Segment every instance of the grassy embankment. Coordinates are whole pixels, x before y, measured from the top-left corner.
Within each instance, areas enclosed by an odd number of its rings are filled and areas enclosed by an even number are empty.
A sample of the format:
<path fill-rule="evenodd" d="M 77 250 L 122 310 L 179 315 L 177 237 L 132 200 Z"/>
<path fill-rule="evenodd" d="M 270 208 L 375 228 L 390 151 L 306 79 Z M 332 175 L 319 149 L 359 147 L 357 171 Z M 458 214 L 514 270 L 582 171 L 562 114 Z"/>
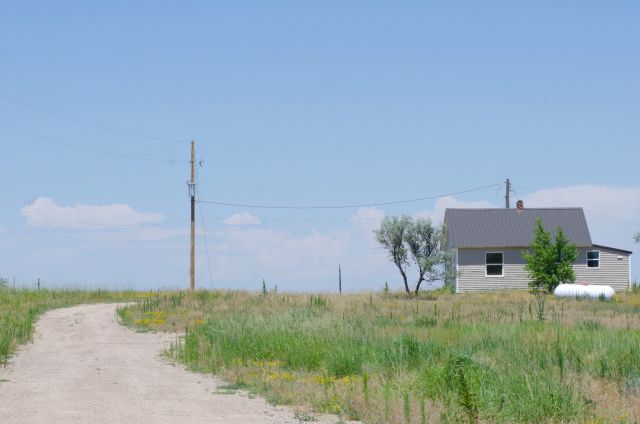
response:
<path fill-rule="evenodd" d="M 242 292 L 198 292 L 194 294 L 167 293 L 118 312 L 125 323 L 149 330 L 186 330 L 186 336 L 167 353 L 197 371 L 216 373 L 235 387 L 262 394 L 275 403 L 303 405 L 302 411 L 330 412 L 371 423 L 480 422 L 638 422 L 640 414 L 640 293 L 620 294 L 613 302 L 564 300 L 521 293 L 470 295 L 441 294 L 413 299 L 381 294 L 333 295 L 250 294 Z M 300 416 L 308 420 L 314 417 L 306 412 Z"/>
<path fill-rule="evenodd" d="M 88 303 L 109 302 L 141 300 L 148 297 L 149 293 L 126 291 L 113 292 L 74 290 L 35 290 L 0 288 L 0 366 L 6 365 L 8 359 L 17 346 L 30 340 L 34 325 L 40 315 L 48 310 L 56 308 Z"/>

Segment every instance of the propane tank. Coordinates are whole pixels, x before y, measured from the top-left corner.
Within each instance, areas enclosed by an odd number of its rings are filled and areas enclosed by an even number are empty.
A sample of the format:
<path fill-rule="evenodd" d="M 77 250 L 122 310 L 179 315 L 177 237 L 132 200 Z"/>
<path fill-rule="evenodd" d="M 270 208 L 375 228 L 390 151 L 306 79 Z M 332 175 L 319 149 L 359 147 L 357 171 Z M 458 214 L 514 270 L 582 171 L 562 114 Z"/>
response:
<path fill-rule="evenodd" d="M 605 285 L 594 285 L 586 283 L 577 283 L 575 284 L 559 284 L 554 291 L 554 295 L 558 297 L 588 298 L 597 299 L 603 298 L 606 299 L 612 299 L 615 293 L 612 287 Z"/>

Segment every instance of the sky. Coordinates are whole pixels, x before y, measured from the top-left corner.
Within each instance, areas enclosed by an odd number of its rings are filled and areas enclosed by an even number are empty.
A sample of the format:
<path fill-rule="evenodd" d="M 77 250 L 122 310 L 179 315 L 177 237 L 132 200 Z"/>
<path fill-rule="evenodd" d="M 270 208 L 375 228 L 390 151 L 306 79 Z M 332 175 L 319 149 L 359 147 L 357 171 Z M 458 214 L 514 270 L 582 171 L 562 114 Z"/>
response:
<path fill-rule="evenodd" d="M 505 187 L 495 186 L 511 178 L 514 199 L 523 199 L 527 207 L 584 206 L 594 242 L 640 252 L 632 237 L 640 228 L 640 180 L 637 169 L 640 146 L 640 3 L 630 1 L 504 2 L 339 2 L 123 1 L 101 2 L 3 2 L 0 21 L 0 276 L 31 287 L 39 277 L 45 286 L 154 289 L 188 287 L 189 141 L 195 139 L 198 162 L 198 200 L 227 203 L 275 205 L 359 205 L 428 197 L 433 199 L 396 205 L 338 209 L 260 209 L 199 203 L 197 211 L 197 287 L 259 290 L 264 279 L 268 287 L 297 291 L 335 291 L 338 263 L 342 268 L 344 288 L 353 291 L 401 287 L 400 276 L 371 235 L 385 215 L 407 214 L 441 220 L 446 207 L 502 207 Z M 633 279 L 640 279 L 640 266 L 633 267 Z M 493 187 L 446 196 L 486 185 Z"/>

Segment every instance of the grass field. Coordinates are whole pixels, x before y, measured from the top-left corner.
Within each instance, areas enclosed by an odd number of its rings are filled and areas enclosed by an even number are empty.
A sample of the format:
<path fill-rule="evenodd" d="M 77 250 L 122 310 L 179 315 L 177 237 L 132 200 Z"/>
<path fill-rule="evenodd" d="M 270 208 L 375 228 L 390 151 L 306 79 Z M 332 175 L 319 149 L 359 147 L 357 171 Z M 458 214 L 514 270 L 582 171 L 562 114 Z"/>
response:
<path fill-rule="evenodd" d="M 478 422 L 639 422 L 640 413 L 640 293 L 619 294 L 614 301 L 561 300 L 524 293 L 504 293 L 473 295 L 434 294 L 413 299 L 381 294 L 335 295 L 250 294 L 243 292 L 200 292 L 190 295 L 182 292 L 166 293 L 118 311 L 124 323 L 148 330 L 186 331 L 186 335 L 166 353 L 198 371 L 216 373 L 230 383 L 227 389 L 244 388 L 278 403 L 300 406 L 302 420 L 313 420 L 313 412 L 330 412 L 369 423 Z"/>
<path fill-rule="evenodd" d="M 5 365 L 8 359 L 17 346 L 30 340 L 34 325 L 40 315 L 48 310 L 56 308 L 87 303 L 128 301 L 139 300 L 149 296 L 149 293 L 126 291 L 113 292 L 74 290 L 32 290 L 0 288 L 0 365 Z"/>
<path fill-rule="evenodd" d="M 329 412 L 371 423 L 482 422 L 640 422 L 640 293 L 619 294 L 614 301 L 562 300 L 523 293 L 503 293 L 472 295 L 431 294 L 412 299 L 392 294 L 320 295 L 231 292 L 109 292 L 70 290 L 61 291 L 0 289 L 0 363 L 5 363 L 18 344 L 29 341 L 36 319 L 48 309 L 87 303 L 137 300 L 138 304 L 118 310 L 123 323 L 145 330 L 186 332 L 184 338 L 177 339 L 167 354 L 198 371 L 216 373 L 230 383 L 225 388 L 229 393 L 240 387 L 265 396 L 272 402 L 297 406 L 300 420 L 312 420 L 316 412 Z"/>

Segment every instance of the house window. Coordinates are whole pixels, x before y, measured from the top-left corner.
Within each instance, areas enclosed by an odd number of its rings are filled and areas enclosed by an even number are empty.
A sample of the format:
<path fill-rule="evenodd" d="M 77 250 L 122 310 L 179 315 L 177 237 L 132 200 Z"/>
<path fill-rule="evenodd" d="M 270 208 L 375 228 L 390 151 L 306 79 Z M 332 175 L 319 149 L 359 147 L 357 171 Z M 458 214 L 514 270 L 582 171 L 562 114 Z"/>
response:
<path fill-rule="evenodd" d="M 486 276 L 503 276 L 503 252 L 488 252 L 485 254 L 486 272 Z"/>
<path fill-rule="evenodd" d="M 596 250 L 597 251 L 587 251 L 587 267 L 590 268 L 599 268 L 600 258 L 600 252 Z"/>

